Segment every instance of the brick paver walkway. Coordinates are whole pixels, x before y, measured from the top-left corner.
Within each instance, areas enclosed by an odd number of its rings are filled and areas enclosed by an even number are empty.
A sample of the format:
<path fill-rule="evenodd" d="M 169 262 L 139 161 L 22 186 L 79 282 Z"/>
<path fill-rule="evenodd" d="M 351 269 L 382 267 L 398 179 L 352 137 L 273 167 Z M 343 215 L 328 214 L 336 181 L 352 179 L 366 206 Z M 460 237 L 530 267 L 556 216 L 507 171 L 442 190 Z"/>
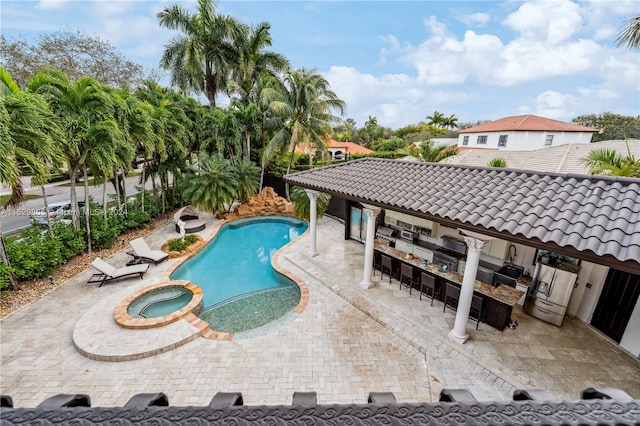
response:
<path fill-rule="evenodd" d="M 363 244 L 343 240 L 343 224 L 325 217 L 320 221 L 318 250 L 320 255 L 312 258 L 307 255 L 308 235 L 287 248 L 278 259 L 279 265 L 303 279 L 309 288 L 309 304 L 303 312 L 268 334 L 229 342 L 198 338 L 168 352 L 135 361 L 115 362 L 94 361 L 83 356 L 74 348 L 73 335 L 77 322 L 97 305 L 160 281 L 162 273 L 172 266 L 172 260 L 151 268 L 144 280 L 132 279 L 99 287 L 85 284 L 92 271 L 82 274 L 2 321 L 0 325 L 0 393 L 12 395 L 16 406 L 32 406 L 57 393 L 89 393 L 94 406 L 123 405 L 134 393 L 163 391 L 168 394 L 171 405 L 206 405 L 217 391 L 241 391 L 247 404 L 288 404 L 294 391 L 315 390 L 320 403 L 365 402 L 369 391 L 392 391 L 400 402 L 433 400 L 443 387 L 469 389 L 480 400 L 509 399 L 513 387 L 542 387 L 563 398 L 576 399 L 580 390 L 593 385 L 621 387 L 636 397 L 640 396 L 640 364 L 576 320 L 568 320 L 562 328 L 548 325 L 519 312 L 514 313 L 521 325 L 515 330 L 497 331 L 483 324 L 478 331 L 470 329 L 472 340 L 461 346 L 447 340 L 446 335 L 453 323 L 453 313 L 442 314 L 442 306 L 437 301 L 432 309 L 427 301 L 398 288 L 397 282 L 381 283 L 369 290 L 361 289 Z M 154 250 L 175 233 L 171 223 L 145 239 Z M 107 260 L 113 264 L 124 264 L 129 258 L 124 252 Z M 132 349 L 122 342 L 114 344 L 114 351 Z M 93 331 L 108 333 L 113 324 L 105 324 L 104 328 Z M 206 237 L 211 227 L 201 233 Z"/>

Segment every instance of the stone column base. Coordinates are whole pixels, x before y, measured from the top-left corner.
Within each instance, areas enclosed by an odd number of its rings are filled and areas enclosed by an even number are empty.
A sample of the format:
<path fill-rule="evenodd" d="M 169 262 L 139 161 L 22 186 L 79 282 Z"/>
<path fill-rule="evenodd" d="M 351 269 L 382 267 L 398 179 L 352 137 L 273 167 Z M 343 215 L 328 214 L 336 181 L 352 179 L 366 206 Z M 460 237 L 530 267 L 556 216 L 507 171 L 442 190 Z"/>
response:
<path fill-rule="evenodd" d="M 458 336 L 453 330 L 448 333 L 448 338 L 453 341 L 457 343 L 462 344 L 466 342 L 469 338 L 469 337 L 468 333 L 462 336 Z"/>

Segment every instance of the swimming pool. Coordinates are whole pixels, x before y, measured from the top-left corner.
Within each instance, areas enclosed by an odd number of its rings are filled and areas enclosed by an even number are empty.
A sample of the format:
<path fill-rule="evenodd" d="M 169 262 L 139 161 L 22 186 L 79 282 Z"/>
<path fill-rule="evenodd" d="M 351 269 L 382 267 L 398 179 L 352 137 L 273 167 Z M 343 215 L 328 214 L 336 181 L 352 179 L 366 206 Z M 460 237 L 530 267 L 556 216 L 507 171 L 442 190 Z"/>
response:
<path fill-rule="evenodd" d="M 296 306 L 300 299 L 300 292 L 298 286 L 288 278 L 276 272 L 270 262 L 272 255 L 283 246 L 305 232 L 308 226 L 305 221 L 280 215 L 239 220 L 223 225 L 214 239 L 200 252 L 177 268 L 171 275 L 171 280 L 187 280 L 201 287 L 204 293 L 204 310 L 200 316 L 217 331 L 234 332 L 247 330 L 261 326 L 275 319 Z M 242 315 L 227 315 L 228 312 L 242 312 Z"/>

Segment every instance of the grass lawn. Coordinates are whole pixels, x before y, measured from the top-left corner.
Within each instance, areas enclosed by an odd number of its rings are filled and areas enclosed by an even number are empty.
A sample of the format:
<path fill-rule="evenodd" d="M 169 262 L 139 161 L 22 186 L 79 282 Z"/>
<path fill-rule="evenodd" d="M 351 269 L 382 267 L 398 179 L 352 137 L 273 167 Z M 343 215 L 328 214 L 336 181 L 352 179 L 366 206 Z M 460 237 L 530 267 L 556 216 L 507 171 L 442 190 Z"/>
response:
<path fill-rule="evenodd" d="M 25 194 L 23 200 L 23 201 L 27 201 L 33 199 L 41 198 L 41 195 L 31 194 Z M 9 199 L 11 195 L 1 195 L 0 198 L 0 206 L 5 204 Z"/>

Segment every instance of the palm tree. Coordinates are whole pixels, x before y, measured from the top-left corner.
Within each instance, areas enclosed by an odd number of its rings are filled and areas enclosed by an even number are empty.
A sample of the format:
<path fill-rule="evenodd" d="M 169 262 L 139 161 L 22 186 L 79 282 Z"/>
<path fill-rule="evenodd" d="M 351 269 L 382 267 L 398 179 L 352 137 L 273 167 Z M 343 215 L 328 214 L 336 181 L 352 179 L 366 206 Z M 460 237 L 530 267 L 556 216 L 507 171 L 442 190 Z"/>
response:
<path fill-rule="evenodd" d="M 237 159 L 234 165 L 235 176 L 237 187 L 237 197 L 239 201 L 243 202 L 251 198 L 257 193 L 259 186 L 260 169 L 254 162 L 244 159 Z"/>
<path fill-rule="evenodd" d="M 50 172 L 61 160 L 60 142 L 63 137 L 59 129 L 46 101 L 39 95 L 26 91 L 21 90 L 4 67 L 0 66 L 0 153 L 0 183 L 9 185 L 11 189 L 11 195 L 5 206 L 20 204 L 24 197 L 24 190 L 21 178 L 25 172 L 32 176 L 32 183 L 43 186 L 50 176 Z M 19 290 L 20 286 L 12 275 L 0 223 L 0 257 L 2 261 L 9 269 L 9 282 L 14 290 Z"/>
<path fill-rule="evenodd" d="M 611 149 L 593 149 L 588 156 L 579 161 L 589 168 L 592 175 L 602 175 L 626 177 L 635 177 L 640 178 L 640 159 L 636 159 L 631 153 L 627 143 L 628 154 L 624 156 Z"/>
<path fill-rule="evenodd" d="M 11 189 L 11 196 L 5 205 L 17 205 L 22 201 L 24 193 L 23 185 L 20 178 L 26 173 L 32 176 L 32 182 L 36 184 L 44 184 L 50 176 L 51 169 L 59 164 L 61 157 L 60 144 L 62 140 L 62 133 L 45 99 L 30 91 L 21 90 L 4 67 L 0 66 L 0 127 L 2 128 L 0 166 L 0 182 L 9 185 Z"/>
<path fill-rule="evenodd" d="M 217 212 L 225 211 L 226 206 L 231 206 L 237 194 L 236 190 L 237 186 L 234 169 L 229 160 L 227 160 L 218 155 L 209 156 L 202 154 L 198 157 L 196 169 L 185 181 L 184 186 L 183 195 L 186 200 L 197 207 L 210 212 Z"/>
<path fill-rule="evenodd" d="M 186 93 L 203 93 L 207 98 L 211 107 L 215 109 L 217 93 L 226 89 L 231 64 L 237 63 L 238 54 L 234 47 L 238 40 L 242 40 L 247 28 L 230 16 L 219 15 L 215 13 L 215 4 L 213 0 L 198 0 L 197 12 L 193 14 L 177 5 L 166 8 L 157 14 L 161 27 L 182 31 L 180 35 L 174 37 L 166 46 L 160 62 L 161 67 L 170 70 L 172 83 Z"/>
<path fill-rule="evenodd" d="M 428 124 L 437 127 L 442 127 L 442 125 L 445 119 L 444 114 L 440 113 L 439 111 L 435 110 L 433 114 L 430 116 L 425 117 L 428 121 L 427 125 Z"/>
<path fill-rule="evenodd" d="M 624 29 L 619 33 L 616 39 L 616 47 L 626 46 L 630 49 L 637 49 L 640 45 L 640 15 L 635 17 L 624 21 L 623 26 Z"/>
<path fill-rule="evenodd" d="M 291 187 L 291 198 L 293 203 L 294 213 L 297 217 L 307 220 L 310 220 L 310 201 L 305 190 L 297 186 Z M 319 193 L 316 203 L 317 213 L 317 218 L 320 218 L 325 213 L 329 206 L 331 195 L 326 193 Z"/>
<path fill-rule="evenodd" d="M 419 148 L 419 157 L 421 161 L 428 162 L 439 162 L 448 157 L 453 156 L 457 154 L 457 147 L 453 146 L 448 146 L 444 144 L 436 145 L 434 141 L 430 139 L 429 140 L 421 142 Z"/>
<path fill-rule="evenodd" d="M 486 166 L 488 167 L 499 168 L 507 168 L 507 163 L 505 159 L 500 157 L 497 157 L 492 159 L 488 162 Z"/>
<path fill-rule="evenodd" d="M 56 70 L 48 70 L 39 74 L 28 83 L 31 91 L 44 94 L 50 102 L 52 109 L 62 124 L 66 142 L 62 148 L 63 153 L 66 158 L 70 177 L 72 210 L 76 213 L 78 208 L 75 184 L 79 174 L 88 160 L 93 162 L 94 166 L 106 167 L 114 161 L 118 144 L 114 142 L 123 138 L 113 117 L 113 108 L 110 98 L 96 81 L 88 76 L 74 82 L 69 81 L 66 75 Z M 74 230 L 79 230 L 79 218 L 77 214 L 72 214 Z M 84 207 L 89 208 L 88 204 Z"/>
<path fill-rule="evenodd" d="M 288 146 L 290 153 L 287 174 L 290 172 L 295 150 L 300 141 L 306 141 L 321 144 L 324 136 L 331 133 L 331 125 L 340 122 L 340 118 L 332 114 L 335 108 L 342 114 L 344 113 L 345 103 L 339 99 L 325 78 L 314 71 L 300 69 L 288 71 L 284 77 L 283 85 L 263 90 L 263 95 L 269 100 L 270 110 L 282 120 L 282 127 L 276 132 L 263 151 L 263 164 L 268 162 L 274 154 Z"/>
<path fill-rule="evenodd" d="M 458 127 L 457 122 L 458 122 L 458 118 L 453 114 L 448 117 L 444 118 L 443 118 L 441 126 L 448 129 L 453 129 Z"/>

